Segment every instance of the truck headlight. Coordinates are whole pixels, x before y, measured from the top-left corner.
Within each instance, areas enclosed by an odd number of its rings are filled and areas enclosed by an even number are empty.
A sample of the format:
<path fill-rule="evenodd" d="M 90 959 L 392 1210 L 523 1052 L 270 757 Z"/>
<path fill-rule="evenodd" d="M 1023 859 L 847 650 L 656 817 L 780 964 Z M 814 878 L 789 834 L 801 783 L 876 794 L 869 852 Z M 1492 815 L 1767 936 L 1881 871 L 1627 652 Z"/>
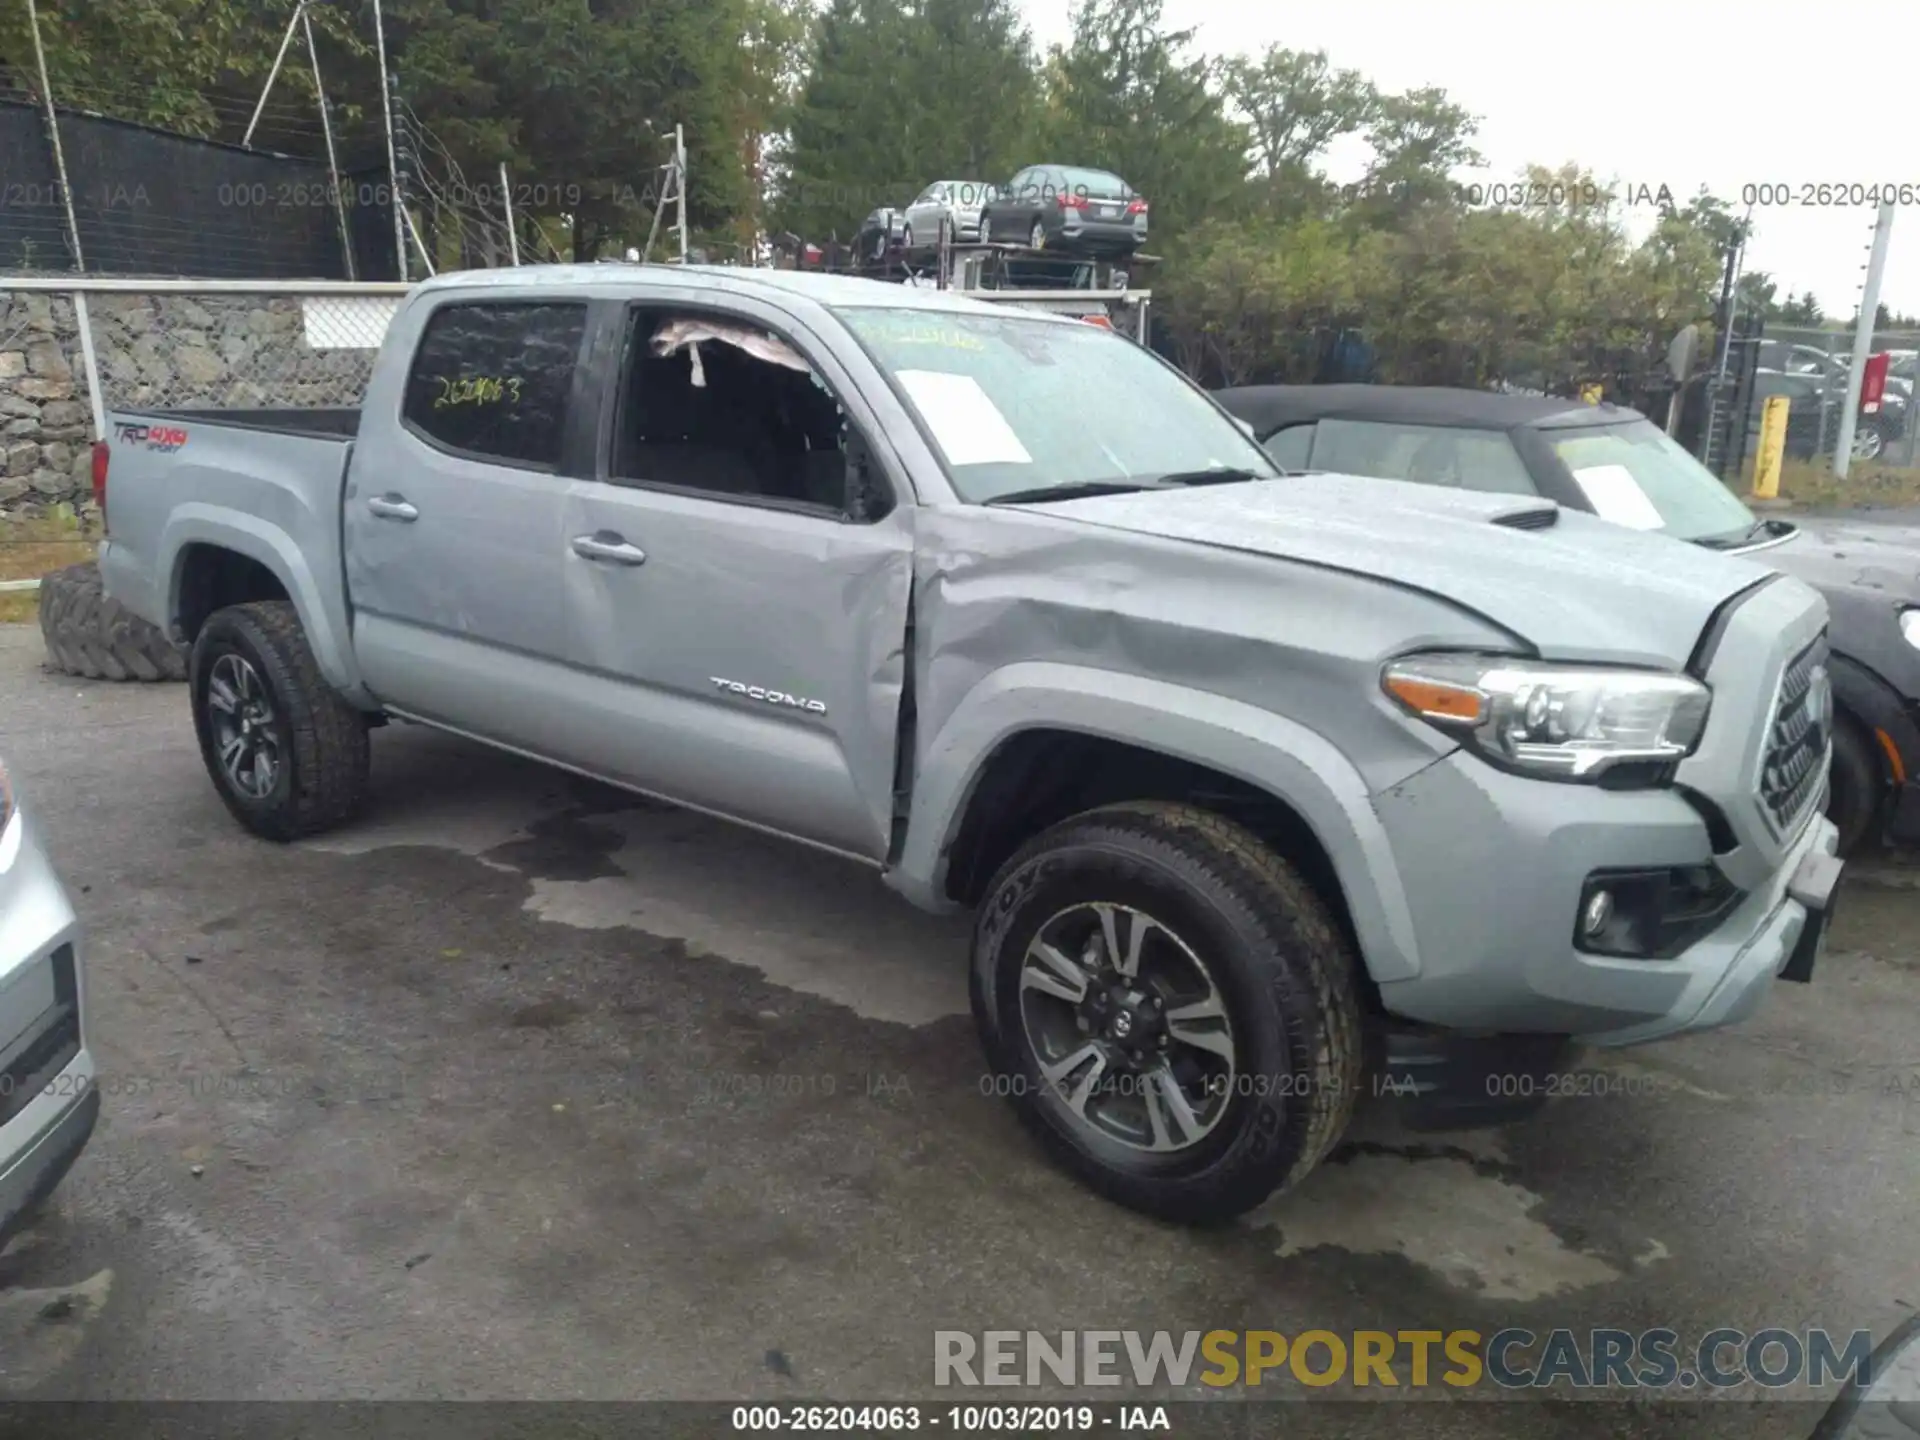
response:
<path fill-rule="evenodd" d="M 1908 644 L 1920 650 L 1920 608 L 1909 608 L 1902 611 L 1899 617 L 1900 631 Z"/>
<path fill-rule="evenodd" d="M 1573 666 L 1498 656 L 1443 653 L 1408 657 L 1386 665 L 1381 679 L 1385 692 L 1403 708 L 1456 737 L 1492 763 L 1546 779 L 1597 782 L 1610 773 L 1616 781 L 1655 781 L 1657 772 L 1692 752 L 1704 729 L 1710 705 L 1709 689 L 1688 677 L 1660 672 Z"/>

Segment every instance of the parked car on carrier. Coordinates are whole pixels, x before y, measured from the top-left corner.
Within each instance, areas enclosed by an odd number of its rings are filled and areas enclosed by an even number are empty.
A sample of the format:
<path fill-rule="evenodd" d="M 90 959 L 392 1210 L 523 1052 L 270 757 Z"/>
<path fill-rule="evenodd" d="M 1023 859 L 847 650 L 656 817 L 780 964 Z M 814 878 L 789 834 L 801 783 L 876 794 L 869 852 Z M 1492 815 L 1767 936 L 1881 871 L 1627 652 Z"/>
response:
<path fill-rule="evenodd" d="M 1003 186 L 996 186 L 981 215 L 979 239 L 983 243 L 1011 243 L 1078 254 L 1124 259 L 1143 247 L 1148 237 L 1149 203 L 1118 176 L 1103 170 L 1049 164 L 1026 167 Z"/>
<path fill-rule="evenodd" d="M 88 1143 L 101 1103 L 83 1027 L 85 1000 L 80 925 L 44 847 L 40 833 L 4 769 L 0 765 L 0 1251 L 66 1174 Z"/>
<path fill-rule="evenodd" d="M 1620 1046 L 1725 1024 L 1751 1013 L 1779 977 L 1809 978 L 1840 866 L 1817 798 L 1828 751 L 1823 603 L 1812 589 L 1755 565 L 1516 497 L 1427 490 L 1350 477 L 1287 478 L 1205 393 L 1137 343 L 1080 321 L 863 279 L 794 272 L 596 265 L 444 275 L 414 288 L 395 313 L 357 411 L 114 411 L 100 485 L 109 594 L 193 646 L 187 698 L 211 783 L 243 827 L 285 841 L 349 822 L 368 793 L 370 730 L 390 718 L 446 729 L 842 854 L 927 909 L 975 911 L 970 994 L 994 1090 L 1071 1170 L 1120 1203 L 1182 1221 L 1221 1221 L 1307 1173 L 1337 1144 L 1378 1057 L 1425 1102 L 1464 1104 L 1484 1124 L 1504 1094 L 1537 1104 L 1573 1036 Z"/>
<path fill-rule="evenodd" d="M 1713 549 L 1744 555 L 1808 582 L 1824 594 L 1831 609 L 1832 677 L 1837 718 L 1828 813 L 1840 830 L 1842 854 L 1872 837 L 1920 845 L 1920 529 L 1813 518 L 1761 520 L 1699 461 L 1638 412 L 1614 405 L 1440 388 L 1355 385 L 1249 387 L 1218 392 L 1223 405 L 1248 424 L 1276 462 L 1290 469 L 1328 469 L 1451 487 L 1542 497 Z"/>
<path fill-rule="evenodd" d="M 950 241 L 964 243 L 978 240 L 983 209 L 992 196 L 993 187 L 985 182 L 966 180 L 942 180 L 929 185 L 904 211 L 902 248 L 913 249 L 937 246 L 944 226 Z"/>

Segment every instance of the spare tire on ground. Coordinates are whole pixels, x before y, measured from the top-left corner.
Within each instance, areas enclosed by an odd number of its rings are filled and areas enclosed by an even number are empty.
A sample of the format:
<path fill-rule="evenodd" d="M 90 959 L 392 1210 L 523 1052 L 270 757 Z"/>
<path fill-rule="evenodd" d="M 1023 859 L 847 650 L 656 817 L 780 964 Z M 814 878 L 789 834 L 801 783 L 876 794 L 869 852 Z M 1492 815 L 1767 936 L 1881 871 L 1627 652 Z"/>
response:
<path fill-rule="evenodd" d="M 154 626 L 104 595 L 97 563 L 90 561 L 63 568 L 44 577 L 39 588 L 39 618 L 51 668 L 68 675 L 117 681 L 185 681 L 187 652 Z"/>

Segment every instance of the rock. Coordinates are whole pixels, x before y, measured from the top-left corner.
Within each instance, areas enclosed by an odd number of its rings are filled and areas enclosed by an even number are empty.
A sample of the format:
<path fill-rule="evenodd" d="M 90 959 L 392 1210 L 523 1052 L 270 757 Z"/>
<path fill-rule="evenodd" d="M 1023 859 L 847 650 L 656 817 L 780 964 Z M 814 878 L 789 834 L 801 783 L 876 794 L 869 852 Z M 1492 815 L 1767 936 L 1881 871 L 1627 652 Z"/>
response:
<path fill-rule="evenodd" d="M 127 353 L 119 352 L 104 358 L 103 365 L 108 379 L 120 385 L 132 385 L 139 380 L 141 373 L 139 365 Z"/>
<path fill-rule="evenodd" d="M 183 322 L 189 325 L 203 329 L 212 326 L 215 322 L 214 316 L 202 305 L 191 299 L 182 298 L 176 300 L 172 308 Z"/>
<path fill-rule="evenodd" d="M 57 441 L 43 444 L 41 458 L 45 467 L 54 470 L 71 470 L 73 461 L 73 450 L 67 443 Z"/>
<path fill-rule="evenodd" d="M 0 433 L 10 437 L 14 437 L 31 434 L 38 434 L 41 428 L 38 418 L 24 417 L 8 421 L 4 428 Z"/>
<path fill-rule="evenodd" d="M 92 463 L 91 446 L 75 450 L 69 469 L 75 486 L 88 496 L 87 505 L 91 507 Z"/>
<path fill-rule="evenodd" d="M 26 353 L 18 351 L 0 352 L 0 378 L 13 378 L 21 376 L 27 372 L 28 358 Z"/>
<path fill-rule="evenodd" d="M 239 366 L 252 354 L 252 348 L 246 337 L 236 334 L 228 334 L 221 340 L 220 353 L 228 366 Z"/>
<path fill-rule="evenodd" d="M 118 317 L 121 325 L 129 334 L 144 334 L 150 331 L 154 324 L 154 314 L 143 301 L 136 301 L 134 306 L 126 310 Z"/>
<path fill-rule="evenodd" d="M 56 400 L 41 408 L 38 417 L 43 426 L 57 428 L 88 425 L 92 419 L 89 406 L 77 400 Z"/>
<path fill-rule="evenodd" d="M 41 470 L 35 473 L 30 480 L 31 488 L 40 494 L 50 497 L 59 497 L 69 494 L 73 487 L 71 478 L 67 475 L 52 471 Z"/>
<path fill-rule="evenodd" d="M 29 491 L 28 481 L 23 478 L 0 477 L 0 506 L 17 500 Z"/>
<path fill-rule="evenodd" d="M 5 452 L 4 474 L 14 477 L 31 474 L 38 466 L 40 450 L 39 443 L 23 441 L 8 446 Z"/>
<path fill-rule="evenodd" d="M 9 393 L 5 389 L 0 389 L 0 415 L 15 417 L 38 417 L 41 408 L 37 403 Z"/>
<path fill-rule="evenodd" d="M 177 349 L 210 349 L 210 343 L 205 333 L 197 330 L 181 329 L 169 332 L 168 337 Z"/>
<path fill-rule="evenodd" d="M 174 369 L 182 380 L 194 385 L 209 385 L 217 382 L 226 375 L 226 367 L 219 356 L 210 350 L 200 347 L 188 347 L 177 350 L 173 358 Z"/>
<path fill-rule="evenodd" d="M 25 308 L 25 323 L 27 328 L 39 332 L 48 332 L 55 329 L 49 297 L 44 293 L 30 292 L 23 297 Z"/>
<path fill-rule="evenodd" d="M 70 382 L 74 373 L 62 348 L 56 341 L 48 340 L 35 342 L 29 346 L 26 353 L 30 372 L 34 375 Z"/>
<path fill-rule="evenodd" d="M 17 394 L 27 398 L 45 400 L 70 400 L 76 392 L 71 379 L 57 379 L 50 377 L 30 377 L 16 381 L 12 387 Z"/>

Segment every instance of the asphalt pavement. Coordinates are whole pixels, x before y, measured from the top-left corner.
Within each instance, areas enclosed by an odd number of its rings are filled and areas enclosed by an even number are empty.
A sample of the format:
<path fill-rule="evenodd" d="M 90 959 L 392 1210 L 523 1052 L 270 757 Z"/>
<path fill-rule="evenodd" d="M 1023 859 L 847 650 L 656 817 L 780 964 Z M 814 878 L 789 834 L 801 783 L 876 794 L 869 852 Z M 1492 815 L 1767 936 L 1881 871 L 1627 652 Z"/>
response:
<path fill-rule="evenodd" d="M 245 836 L 220 806 L 194 747 L 182 687 L 94 684 L 43 674 L 36 630 L 0 626 L 0 751 L 35 809 L 90 930 L 91 1035 L 106 1092 L 102 1128 L 46 1215 L 0 1258 L 0 1397 L 272 1399 L 927 1397 L 937 1330 L 1621 1327 L 1890 1329 L 1920 1304 L 1920 1040 L 1920 868 L 1881 858 L 1853 867 L 1815 984 L 1783 985 L 1747 1026 L 1595 1060 L 1615 1082 L 1502 1132 L 1414 1138 L 1379 1111 L 1300 1189 L 1223 1233 L 1169 1229 L 1102 1204 L 1050 1167 L 989 1093 L 965 1006 L 965 924 L 917 915 L 860 868 L 409 726 L 375 734 L 375 804 L 365 820 L 322 840 L 281 848 Z M 1800 1405 L 1477 1404 L 1431 1391 L 1420 1411 L 1362 1402 L 1301 1407 L 1300 1434 L 1804 1436 L 1814 1412 Z"/>

